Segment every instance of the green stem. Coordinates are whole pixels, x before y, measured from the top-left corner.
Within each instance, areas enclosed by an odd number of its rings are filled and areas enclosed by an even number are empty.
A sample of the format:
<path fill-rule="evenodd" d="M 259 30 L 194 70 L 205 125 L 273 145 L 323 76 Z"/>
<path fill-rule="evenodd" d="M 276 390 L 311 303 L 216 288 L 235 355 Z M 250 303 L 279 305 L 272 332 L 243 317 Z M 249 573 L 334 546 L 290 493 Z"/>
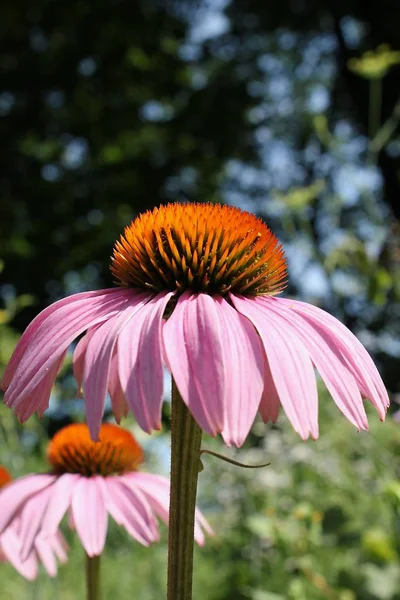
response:
<path fill-rule="evenodd" d="M 171 445 L 171 475 L 168 552 L 168 588 L 167 596 L 168 600 L 192 600 L 192 585 L 194 538 L 195 511 L 198 475 L 200 466 L 200 449 L 202 432 L 181 398 L 174 381 L 172 385 Z"/>
<path fill-rule="evenodd" d="M 86 554 L 86 571 L 87 593 L 87 600 L 100 600 L 100 555 L 96 556 L 90 557 Z"/>

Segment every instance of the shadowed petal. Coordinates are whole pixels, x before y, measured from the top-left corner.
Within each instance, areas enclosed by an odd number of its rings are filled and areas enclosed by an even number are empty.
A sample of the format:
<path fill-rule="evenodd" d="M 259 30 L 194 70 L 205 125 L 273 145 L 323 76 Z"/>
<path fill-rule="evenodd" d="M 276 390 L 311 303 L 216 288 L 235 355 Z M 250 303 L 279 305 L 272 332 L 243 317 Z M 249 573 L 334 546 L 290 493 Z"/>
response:
<path fill-rule="evenodd" d="M 288 309 L 286 305 L 272 300 L 267 305 L 276 315 L 278 322 L 283 319 L 284 326 L 292 327 L 294 336 L 298 336 L 308 351 L 313 362 L 325 383 L 335 402 L 347 419 L 359 429 L 368 430 L 368 422 L 361 396 L 355 380 L 341 354 L 337 350 L 335 345 L 329 344 L 329 339 L 322 335 L 305 320 L 298 316 L 295 312 Z"/>
<path fill-rule="evenodd" d="M 111 359 L 118 335 L 129 322 L 151 298 L 151 294 L 145 293 L 135 294 L 128 306 L 106 322 L 93 333 L 86 349 L 84 363 L 83 383 L 87 421 L 91 436 L 93 440 L 98 440 L 98 434 L 103 414 L 108 385 Z"/>
<path fill-rule="evenodd" d="M 143 545 L 148 546 L 159 539 L 159 535 L 157 523 L 151 510 L 146 498 L 140 490 L 131 486 L 124 475 L 117 477 L 107 477 L 105 481 L 106 485 L 106 507 L 110 514 L 118 524 L 124 527 L 128 533 Z"/>
<path fill-rule="evenodd" d="M 110 365 L 110 370 L 108 384 L 108 391 L 110 395 L 113 414 L 117 423 L 120 424 L 122 417 L 127 415 L 128 411 L 128 407 L 124 393 L 121 385 L 118 367 L 118 357 L 117 346 L 115 346 Z"/>
<path fill-rule="evenodd" d="M 331 347 L 339 351 L 345 360 L 348 367 L 354 377 L 363 396 L 369 400 L 376 408 L 381 419 L 384 420 L 389 402 L 388 394 L 374 362 L 362 344 L 342 323 L 325 311 L 303 302 L 284 299 L 278 299 L 304 319 L 324 338 Z"/>
<path fill-rule="evenodd" d="M 101 325 L 97 325 L 86 332 L 86 334 L 80 339 L 75 348 L 73 354 L 73 370 L 74 376 L 76 380 L 78 389 L 78 397 L 83 397 L 83 392 L 82 388 L 84 369 L 84 361 L 87 348 L 89 342 L 95 332 Z"/>
<path fill-rule="evenodd" d="M 102 477 L 95 476 L 88 478 L 82 476 L 76 485 L 72 495 L 72 515 L 75 528 L 85 550 L 90 557 L 101 554 L 104 547 L 107 531 L 108 516 L 105 503 L 104 481 Z"/>
<path fill-rule="evenodd" d="M 273 380 L 282 405 L 294 429 L 306 440 L 310 433 L 314 439 L 318 437 L 318 397 L 314 370 L 309 355 L 301 341 L 298 337 L 293 336 L 293 330 L 282 321 L 278 324 L 274 313 L 264 304 L 260 304 L 257 298 L 251 299 L 231 295 L 232 301 L 239 312 L 250 319 L 256 328 L 261 338 L 267 357 Z"/>
<path fill-rule="evenodd" d="M 136 314 L 134 319 L 122 330 L 118 338 L 118 366 L 121 384 L 127 402 L 141 428 L 149 434 L 154 429 L 161 429 L 161 411 L 163 392 L 163 373 L 161 340 L 162 318 L 168 302 L 173 294 L 172 292 L 162 292 L 154 298 Z"/>
<path fill-rule="evenodd" d="M 222 298 L 216 298 L 215 302 L 220 322 L 225 365 L 226 403 L 224 425 L 222 432 L 223 439 L 228 446 L 234 444 L 239 447 L 243 444 L 254 421 L 259 406 L 263 388 L 264 362 L 264 353 L 257 334 L 253 326 L 248 319 L 240 314 Z"/>
<path fill-rule="evenodd" d="M 264 369 L 264 387 L 259 407 L 259 411 L 264 423 L 271 422 L 275 423 L 278 419 L 280 404 L 280 400 L 272 376 L 267 358 L 265 356 Z"/>
<path fill-rule="evenodd" d="M 222 431 L 224 426 L 227 386 L 230 370 L 225 358 L 219 313 L 216 299 L 206 294 L 193 294 L 186 292 L 180 297 L 172 314 L 165 324 L 163 332 L 165 352 L 170 369 L 183 400 L 202 429 L 213 436 Z"/>
<path fill-rule="evenodd" d="M 39 319 L 39 325 L 30 329 L 31 333 L 24 340 L 22 345 L 24 349 L 23 355 L 18 344 L 16 352 L 18 359 L 18 364 L 13 363 L 12 368 L 13 376 L 5 395 L 5 401 L 7 405 L 16 409 L 34 392 L 74 339 L 84 331 L 98 323 L 109 318 L 118 312 L 126 305 L 132 303 L 132 290 L 113 290 L 112 292 L 100 295 L 77 295 L 69 298 L 69 302 L 65 302 L 56 310 L 52 310 L 50 316 L 44 319 Z M 9 380 L 8 374 L 5 381 Z M 47 378 L 46 385 L 49 383 Z"/>

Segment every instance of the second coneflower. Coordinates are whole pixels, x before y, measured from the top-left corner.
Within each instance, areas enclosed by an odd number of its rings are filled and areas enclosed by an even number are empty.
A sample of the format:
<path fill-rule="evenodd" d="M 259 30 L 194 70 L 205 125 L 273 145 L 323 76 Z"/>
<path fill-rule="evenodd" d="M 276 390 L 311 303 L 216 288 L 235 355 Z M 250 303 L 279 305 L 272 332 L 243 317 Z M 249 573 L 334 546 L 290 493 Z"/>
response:
<path fill-rule="evenodd" d="M 89 598 L 97 598 L 98 580 L 98 559 L 104 548 L 107 532 L 109 515 L 142 545 L 148 546 L 159 539 L 158 517 L 167 523 L 169 507 L 169 480 L 165 477 L 137 471 L 143 460 L 143 451 L 129 431 L 112 424 L 101 425 L 99 442 L 92 442 L 87 425 L 75 423 L 64 428 L 57 433 L 49 444 L 47 454 L 51 469 L 50 474 L 33 474 L 22 477 L 9 484 L 0 495 L 0 542 L 10 528 L 17 528 L 20 541 L 19 558 L 21 562 L 26 561 L 42 540 L 52 539 L 59 534 L 59 527 L 64 515 L 68 514 L 70 526 L 75 529 L 87 555 Z M 203 529 L 211 534 L 211 529 L 200 512 L 196 510 L 195 538 L 201 546 L 204 542 Z"/>

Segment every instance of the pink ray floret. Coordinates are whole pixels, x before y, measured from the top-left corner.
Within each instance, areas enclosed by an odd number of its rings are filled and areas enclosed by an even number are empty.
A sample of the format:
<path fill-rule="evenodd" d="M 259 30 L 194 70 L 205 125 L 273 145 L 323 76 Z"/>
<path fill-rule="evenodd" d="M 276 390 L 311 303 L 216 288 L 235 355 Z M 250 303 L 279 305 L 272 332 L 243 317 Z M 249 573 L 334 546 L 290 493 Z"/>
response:
<path fill-rule="evenodd" d="M 147 432 L 161 428 L 161 409 L 163 397 L 163 364 L 171 371 L 184 401 L 203 430 L 212 435 L 221 433 L 226 443 L 240 446 L 246 438 L 257 412 L 267 421 L 276 421 L 280 404 L 295 430 L 305 439 L 309 436 L 318 437 L 318 402 L 314 368 L 318 370 L 338 408 L 360 431 L 369 428 L 362 399 L 370 400 L 383 420 L 389 403 L 388 395 L 372 359 L 357 338 L 336 319 L 324 311 L 303 302 L 273 297 L 248 298 L 231 294 L 228 301 L 219 296 L 187 292 L 181 295 L 167 321 L 163 319 L 165 309 L 173 294 L 168 292 L 156 294 L 116 289 L 76 295 L 58 302 L 43 311 L 25 331 L 4 374 L 5 401 L 22 420 L 48 405 L 50 392 L 63 356 L 73 340 L 85 331 L 74 352 L 74 370 L 79 387 L 83 386 L 88 423 L 93 439 L 97 438 L 108 391 L 118 422 L 129 406 L 141 427 Z"/>
<path fill-rule="evenodd" d="M 55 555 L 63 561 L 65 556 L 63 540 L 59 532 L 60 523 L 65 515 L 69 515 L 69 523 L 75 530 L 88 556 L 100 555 L 105 545 L 109 515 L 141 544 L 147 546 L 159 540 L 160 535 L 156 517 L 168 523 L 169 501 L 169 482 L 167 478 L 147 473 L 131 472 L 120 475 L 87 477 L 70 473 L 59 475 L 29 475 L 18 479 L 8 485 L 0 494 L 0 543 L 6 557 L 28 578 L 35 578 L 38 556 L 45 566 L 49 574 L 55 574 Z M 195 538 L 199 545 L 205 544 L 204 531 L 212 535 L 212 530 L 202 515 L 198 513 L 196 519 Z"/>

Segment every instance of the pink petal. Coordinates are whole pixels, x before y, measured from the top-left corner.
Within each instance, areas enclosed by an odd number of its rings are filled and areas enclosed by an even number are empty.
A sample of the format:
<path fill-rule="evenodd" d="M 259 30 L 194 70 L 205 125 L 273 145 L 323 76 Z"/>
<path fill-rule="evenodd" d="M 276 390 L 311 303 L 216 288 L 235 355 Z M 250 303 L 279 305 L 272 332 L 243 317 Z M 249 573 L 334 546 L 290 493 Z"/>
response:
<path fill-rule="evenodd" d="M 125 476 L 125 480 L 131 480 L 133 486 L 134 486 L 144 494 L 152 509 L 166 524 L 168 524 L 169 514 L 170 482 L 166 477 L 146 473 L 136 472 L 134 473 L 129 473 Z"/>
<path fill-rule="evenodd" d="M 33 550 L 36 537 L 41 528 L 43 518 L 48 506 L 52 492 L 52 486 L 47 486 L 26 501 L 20 514 L 21 516 L 20 520 L 19 533 L 22 542 L 21 551 L 21 555 L 23 559 L 26 559 Z"/>
<path fill-rule="evenodd" d="M 28 326 L 21 337 L 6 368 L 1 383 L 1 389 L 6 390 L 15 374 L 17 368 L 32 340 L 40 329 L 45 321 L 54 313 L 58 311 L 65 306 L 69 306 L 72 303 L 84 300 L 90 300 L 99 297 L 105 297 L 109 294 L 114 294 L 116 290 L 112 289 L 106 289 L 104 290 L 86 292 L 67 297 L 54 303 L 42 311 Z"/>
<path fill-rule="evenodd" d="M 48 387 L 50 378 L 45 379 L 49 372 L 69 346 L 72 341 L 85 330 L 111 317 L 124 307 L 132 302 L 132 290 L 113 290 L 113 292 L 95 296 L 91 294 L 87 296 L 78 294 L 69 298 L 69 303 L 63 302 L 62 306 L 56 310 L 53 310 L 48 318 L 39 320 L 39 325 L 30 330 L 29 339 L 25 337 L 22 345 L 24 349 L 23 355 L 17 346 L 18 364 L 12 367 L 13 377 L 5 395 L 5 401 L 7 405 L 16 409 L 36 390 L 44 378 Z"/>
<path fill-rule="evenodd" d="M 85 353 L 83 383 L 87 421 L 92 439 L 97 440 L 103 414 L 108 385 L 111 359 L 116 341 L 120 332 L 138 312 L 151 298 L 150 293 L 140 293 L 133 296 L 128 306 L 122 310 L 115 316 L 111 318 L 94 332 L 90 339 Z"/>
<path fill-rule="evenodd" d="M 264 371 L 264 388 L 259 407 L 259 411 L 264 423 L 271 422 L 275 423 L 278 419 L 280 404 L 280 400 L 272 376 L 267 358 L 265 356 Z"/>
<path fill-rule="evenodd" d="M 307 321 L 276 299 L 270 299 L 268 306 L 276 315 L 278 321 L 283 318 L 284 326 L 293 327 L 293 335 L 299 337 L 309 353 L 312 360 L 319 372 L 335 402 L 344 415 L 359 429 L 368 430 L 368 421 L 357 384 L 346 363 L 334 344 L 330 344 L 330 339 L 323 331 L 319 331 L 311 326 Z"/>
<path fill-rule="evenodd" d="M 223 430 L 227 403 L 226 392 L 232 365 L 227 364 L 223 345 L 224 341 L 221 330 L 221 325 L 217 301 L 212 297 L 206 294 L 193 294 L 186 292 L 181 295 L 173 312 L 165 324 L 163 332 L 165 352 L 170 369 L 183 400 L 193 415 L 200 427 L 209 434 L 214 436 Z"/>
<path fill-rule="evenodd" d="M 10 527 L 0 536 L 0 549 L 8 561 L 17 571 L 20 574 L 28 580 L 32 581 L 36 578 L 38 562 L 33 551 L 26 560 L 22 560 L 20 551 L 21 549 L 21 543 L 14 528 Z"/>
<path fill-rule="evenodd" d="M 305 439 L 311 434 L 313 438 L 318 438 L 318 397 L 314 370 L 309 355 L 300 339 L 294 336 L 291 328 L 276 319 L 276 316 L 265 303 L 259 303 L 258 298 L 250 299 L 231 295 L 232 302 L 239 312 L 250 319 L 256 328 L 261 338 L 266 353 L 274 383 L 282 405 L 294 429 Z"/>
<path fill-rule="evenodd" d="M 71 504 L 72 496 L 76 485 L 81 478 L 81 475 L 66 473 L 58 477 L 51 489 L 51 496 L 44 516 L 42 520 L 41 528 L 44 534 L 48 536 L 54 536 L 56 533 L 63 518 Z"/>
<path fill-rule="evenodd" d="M 172 292 L 162 292 L 141 309 L 120 333 L 118 340 L 118 365 L 121 384 L 128 404 L 141 428 L 148 433 L 161 428 L 161 410 L 163 394 L 163 371 L 161 347 L 161 338 L 162 318 L 169 300 L 173 294 Z"/>
<path fill-rule="evenodd" d="M 49 400 L 52 388 L 57 375 L 61 368 L 66 352 L 64 352 L 57 362 L 53 364 L 44 378 L 30 394 L 25 399 L 23 403 L 16 407 L 15 414 L 22 423 L 26 421 L 36 410 L 41 418 L 49 405 Z"/>
<path fill-rule="evenodd" d="M 98 475 L 93 477 L 81 477 L 77 483 L 73 492 L 72 499 L 72 513 L 76 531 L 81 541 L 86 552 L 90 556 L 100 555 L 104 548 L 107 531 L 108 516 L 105 504 L 105 496 L 106 496 L 104 479 Z"/>
<path fill-rule="evenodd" d="M 159 539 L 159 535 L 157 523 L 152 513 L 146 498 L 140 490 L 135 488 L 129 484 L 129 481 L 125 481 L 125 475 L 115 477 L 108 477 L 105 479 L 106 489 L 106 505 L 107 509 L 116 522 L 125 528 L 129 534 L 142 544 L 148 546 Z"/>
<path fill-rule="evenodd" d="M 388 395 L 380 375 L 369 354 L 357 338 L 339 321 L 328 313 L 318 308 L 303 302 L 284 299 L 278 299 L 310 323 L 320 334 L 325 336 L 331 346 L 335 348 L 341 353 L 354 377 L 363 396 L 370 400 L 377 410 L 382 421 L 384 419 L 389 402 Z"/>
<path fill-rule="evenodd" d="M 0 532 L 1 534 L 26 501 L 37 493 L 53 483 L 55 478 L 53 475 L 29 475 L 16 480 L 12 482 L 0 491 Z"/>
<path fill-rule="evenodd" d="M 243 444 L 253 423 L 258 410 L 263 389 L 264 361 L 264 353 L 253 325 L 233 308 L 222 298 L 216 297 L 215 303 L 220 324 L 225 366 L 225 383 L 226 403 L 224 425 L 222 432 L 223 439 L 228 446 L 234 444 L 239 447 Z"/>
<path fill-rule="evenodd" d="M 127 415 L 128 411 L 128 407 L 124 393 L 121 385 L 118 367 L 118 357 L 117 348 L 116 345 L 111 359 L 108 386 L 108 391 L 110 395 L 114 417 L 117 423 L 120 424 L 122 417 Z"/>
<path fill-rule="evenodd" d="M 145 495 L 150 505 L 156 514 L 168 525 L 169 515 L 170 481 L 165 477 L 146 473 L 134 472 L 136 473 L 130 473 L 123 477 L 125 482 L 128 478 L 132 482 L 131 486 L 142 491 Z M 196 507 L 195 518 L 194 540 L 200 545 L 204 545 L 204 534 L 203 530 L 213 536 L 213 531 L 200 511 Z"/>
<path fill-rule="evenodd" d="M 50 536 L 49 541 L 59 561 L 63 564 L 67 562 L 68 558 L 67 552 L 69 549 L 68 545 L 61 533 L 57 532 L 54 536 Z"/>
<path fill-rule="evenodd" d="M 35 540 L 35 549 L 40 561 L 43 565 L 47 573 L 51 577 L 55 577 L 57 574 L 57 566 L 56 557 L 54 552 L 49 542 L 49 540 L 40 535 L 38 535 Z"/>

